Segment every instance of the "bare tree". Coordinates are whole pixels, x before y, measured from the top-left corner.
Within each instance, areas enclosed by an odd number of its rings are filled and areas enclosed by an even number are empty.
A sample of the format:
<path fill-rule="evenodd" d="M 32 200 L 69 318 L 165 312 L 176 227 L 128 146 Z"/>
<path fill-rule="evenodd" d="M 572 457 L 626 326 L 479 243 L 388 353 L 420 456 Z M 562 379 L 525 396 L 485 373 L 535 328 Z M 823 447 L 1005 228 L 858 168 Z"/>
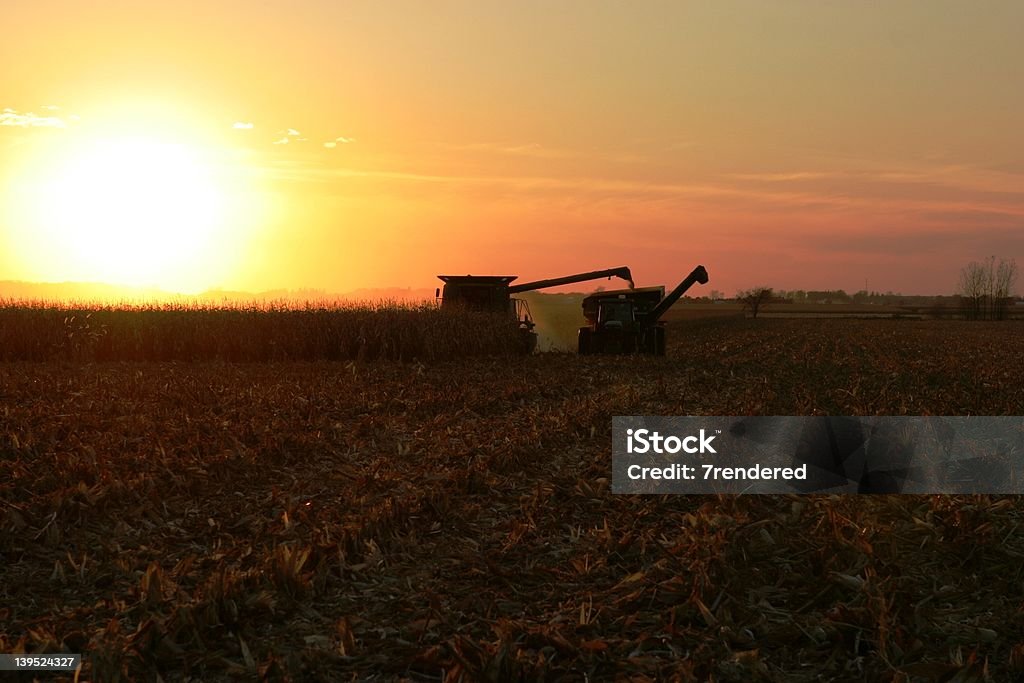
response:
<path fill-rule="evenodd" d="M 1001 259 L 994 273 L 994 281 L 993 300 L 995 304 L 995 319 L 1005 319 L 1017 277 L 1017 267 L 1013 258 L 1008 261 Z"/>
<path fill-rule="evenodd" d="M 980 262 L 971 262 L 960 271 L 959 291 L 965 316 L 969 319 L 1004 319 L 1017 277 L 1017 267 L 1014 260 L 1000 259 L 997 264 L 995 255 Z"/>
<path fill-rule="evenodd" d="M 981 319 L 983 311 L 982 306 L 984 298 L 985 282 L 984 265 L 977 262 L 971 262 L 960 271 L 959 292 L 962 298 L 962 304 L 965 317 L 969 319 Z"/>
<path fill-rule="evenodd" d="M 745 311 L 750 311 L 753 318 L 756 318 L 761 308 L 771 302 L 773 298 L 773 292 L 771 288 L 765 287 L 757 287 L 750 289 L 738 292 L 735 299 L 741 303 Z"/>

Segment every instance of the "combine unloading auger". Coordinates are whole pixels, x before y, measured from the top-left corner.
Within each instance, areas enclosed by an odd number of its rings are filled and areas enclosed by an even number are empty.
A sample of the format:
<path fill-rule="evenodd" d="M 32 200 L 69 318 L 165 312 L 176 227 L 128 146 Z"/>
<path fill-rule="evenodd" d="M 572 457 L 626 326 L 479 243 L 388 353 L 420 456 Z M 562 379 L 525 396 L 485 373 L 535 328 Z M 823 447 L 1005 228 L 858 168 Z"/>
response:
<path fill-rule="evenodd" d="M 537 335 L 534 331 L 535 324 L 526 301 L 511 297 L 514 294 L 604 278 L 619 277 L 633 286 L 632 276 L 628 267 L 618 267 L 514 285 L 510 285 L 518 276 L 438 275 L 444 283 L 443 291 L 439 288 L 436 293 L 443 308 L 462 308 L 470 310 L 500 313 L 507 312 L 518 324 L 522 337 L 524 350 L 531 353 L 536 347 Z"/>

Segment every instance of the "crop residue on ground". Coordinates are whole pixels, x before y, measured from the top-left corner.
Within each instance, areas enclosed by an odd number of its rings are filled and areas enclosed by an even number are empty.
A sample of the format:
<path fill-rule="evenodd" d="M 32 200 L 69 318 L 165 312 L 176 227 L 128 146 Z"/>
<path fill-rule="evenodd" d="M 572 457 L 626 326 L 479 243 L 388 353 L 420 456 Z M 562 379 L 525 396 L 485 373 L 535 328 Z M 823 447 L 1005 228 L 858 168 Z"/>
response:
<path fill-rule="evenodd" d="M 668 359 L 547 355 L 440 362 L 102 363 L 60 361 L 0 363 L 0 652 L 83 651 L 88 679 L 228 680 L 258 675 L 268 680 L 584 680 L 985 680 L 1013 680 L 1024 666 L 1021 576 L 1023 505 L 1014 497 L 631 497 L 609 493 L 611 416 L 626 414 L 1016 414 L 1024 403 L 1024 367 L 1019 361 L 1020 325 L 918 321 L 721 320 L 670 324 Z"/>

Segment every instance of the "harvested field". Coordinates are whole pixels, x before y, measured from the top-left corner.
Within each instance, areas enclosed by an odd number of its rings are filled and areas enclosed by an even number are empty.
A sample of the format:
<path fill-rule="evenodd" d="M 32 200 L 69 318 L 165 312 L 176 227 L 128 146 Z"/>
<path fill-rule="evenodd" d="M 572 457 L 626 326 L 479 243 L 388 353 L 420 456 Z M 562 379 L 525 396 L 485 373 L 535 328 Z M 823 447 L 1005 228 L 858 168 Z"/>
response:
<path fill-rule="evenodd" d="M 609 493 L 611 416 L 625 414 L 789 415 L 1020 414 L 1024 405 L 1024 366 L 1019 361 L 1022 324 L 875 320 L 717 320 L 670 324 L 668 358 L 601 358 L 560 354 L 421 362 L 11 362 L 0 367 L 0 652 L 83 652 L 87 680 L 400 680 L 483 680 L 954 681 L 1015 680 L 1024 675 L 1024 505 L 1015 497 L 872 496 L 627 497 Z"/>

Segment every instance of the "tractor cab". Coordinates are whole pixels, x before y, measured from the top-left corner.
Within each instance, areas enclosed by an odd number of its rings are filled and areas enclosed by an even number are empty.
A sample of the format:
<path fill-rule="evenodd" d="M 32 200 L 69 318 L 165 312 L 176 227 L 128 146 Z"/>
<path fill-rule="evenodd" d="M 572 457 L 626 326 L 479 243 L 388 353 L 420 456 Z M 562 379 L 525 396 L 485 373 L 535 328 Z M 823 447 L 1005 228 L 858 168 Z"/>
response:
<path fill-rule="evenodd" d="M 583 299 L 583 313 L 588 322 L 587 326 L 579 328 L 578 346 L 580 354 L 603 353 L 634 353 L 640 350 L 639 346 L 642 342 L 644 316 L 664 297 L 664 286 L 598 292 Z"/>
<path fill-rule="evenodd" d="M 635 323 L 635 309 L 632 301 L 625 298 L 617 299 L 603 299 L 598 301 L 597 322 L 599 326 L 620 328 L 629 326 Z"/>

